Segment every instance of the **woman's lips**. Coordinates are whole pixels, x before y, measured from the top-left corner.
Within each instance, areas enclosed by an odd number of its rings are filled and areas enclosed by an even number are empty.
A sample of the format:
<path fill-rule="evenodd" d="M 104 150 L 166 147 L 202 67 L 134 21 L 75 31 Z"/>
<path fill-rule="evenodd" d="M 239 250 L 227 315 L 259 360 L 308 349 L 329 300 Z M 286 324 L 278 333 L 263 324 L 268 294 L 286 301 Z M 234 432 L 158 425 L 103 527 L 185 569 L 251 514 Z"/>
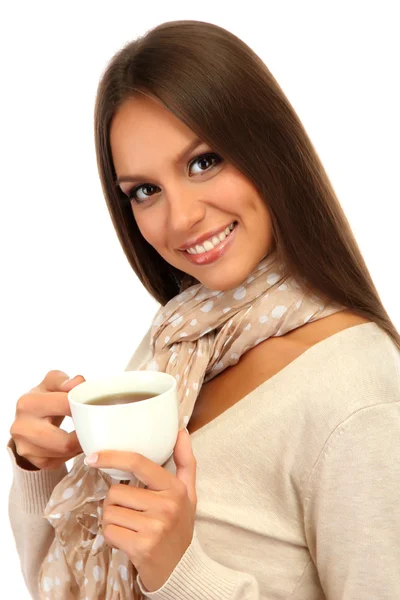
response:
<path fill-rule="evenodd" d="M 186 251 L 182 251 L 185 256 L 192 264 L 201 265 L 207 265 L 213 263 L 225 254 L 231 246 L 236 236 L 236 232 L 239 225 L 237 223 L 235 227 L 225 240 L 213 249 L 200 254 L 190 254 Z"/>

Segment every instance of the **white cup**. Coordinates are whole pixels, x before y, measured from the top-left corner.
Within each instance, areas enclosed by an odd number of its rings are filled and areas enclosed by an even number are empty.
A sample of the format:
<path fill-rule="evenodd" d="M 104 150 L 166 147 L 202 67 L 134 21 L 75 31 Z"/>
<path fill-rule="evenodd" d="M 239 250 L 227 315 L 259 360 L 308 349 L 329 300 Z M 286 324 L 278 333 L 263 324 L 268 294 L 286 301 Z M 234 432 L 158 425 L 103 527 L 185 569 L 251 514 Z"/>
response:
<path fill-rule="evenodd" d="M 128 371 L 120 374 L 79 384 L 68 393 L 68 398 L 75 430 L 82 449 L 86 456 L 93 453 L 104 450 L 129 451 L 139 453 L 160 465 L 164 464 L 173 453 L 179 430 L 177 383 L 174 377 L 165 373 L 154 371 Z M 129 393 L 153 393 L 151 398 L 124 404 L 106 405 L 87 404 L 87 402 L 108 394 Z M 122 480 L 137 480 L 133 473 L 104 468 L 103 471 L 115 479 Z"/>

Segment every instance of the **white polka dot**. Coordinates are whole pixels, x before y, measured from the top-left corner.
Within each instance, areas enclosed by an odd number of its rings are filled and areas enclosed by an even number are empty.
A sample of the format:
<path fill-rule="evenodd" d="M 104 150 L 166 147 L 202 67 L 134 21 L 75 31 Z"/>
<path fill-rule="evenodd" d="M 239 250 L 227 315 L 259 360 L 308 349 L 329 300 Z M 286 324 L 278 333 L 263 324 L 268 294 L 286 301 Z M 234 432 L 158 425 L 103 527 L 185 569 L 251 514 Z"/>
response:
<path fill-rule="evenodd" d="M 55 584 L 56 586 L 60 586 L 61 585 L 61 581 L 58 576 L 57 578 L 56 576 L 55 580 Z"/>
<path fill-rule="evenodd" d="M 191 326 L 195 326 L 197 323 L 197 319 L 193 319 L 190 323 Z"/>
<path fill-rule="evenodd" d="M 118 581 L 115 581 L 113 588 L 114 591 L 118 591 L 119 589 L 119 585 Z"/>
<path fill-rule="evenodd" d="M 43 584 L 42 582 L 43 589 L 45 592 L 49 592 L 53 587 L 53 581 L 52 579 L 48 577 L 44 577 L 43 580 Z"/>
<path fill-rule="evenodd" d="M 174 352 L 171 354 L 170 361 L 172 364 L 176 359 L 178 355 L 176 355 L 178 354 Z"/>
<path fill-rule="evenodd" d="M 58 546 L 56 546 L 54 553 L 56 559 L 59 559 L 60 557 L 60 550 Z"/>
<path fill-rule="evenodd" d="M 188 398 L 190 391 L 188 388 L 186 391 L 186 395 Z"/>
<path fill-rule="evenodd" d="M 173 319 L 169 321 L 171 322 L 171 324 L 174 328 L 180 325 L 183 321 L 183 317 L 181 316 L 176 316 L 170 319 Z"/>
<path fill-rule="evenodd" d="M 233 360 L 237 360 L 239 359 L 239 355 L 236 353 L 232 353 L 230 356 L 231 359 Z"/>
<path fill-rule="evenodd" d="M 302 299 L 299 299 L 296 303 L 296 308 L 300 308 L 300 307 L 302 303 Z"/>
<path fill-rule="evenodd" d="M 275 273 L 272 273 L 267 276 L 267 282 L 270 286 L 278 282 L 276 281 L 279 281 L 280 277 L 281 276 Z"/>
<path fill-rule="evenodd" d="M 167 344 L 170 340 L 170 336 L 166 336 L 164 340 L 164 343 Z"/>
<path fill-rule="evenodd" d="M 245 331 L 249 331 L 251 329 L 251 325 L 249 322 L 244 329 Z"/>
<path fill-rule="evenodd" d="M 188 351 L 188 352 L 190 356 L 193 352 L 193 348 L 189 348 Z"/>
<path fill-rule="evenodd" d="M 203 355 L 201 351 L 202 350 L 198 350 L 196 353 L 196 354 L 198 357 L 202 357 Z"/>
<path fill-rule="evenodd" d="M 278 288 L 278 290 L 282 291 L 286 291 L 288 288 L 287 284 L 285 283 L 281 284 Z"/>
<path fill-rule="evenodd" d="M 93 569 L 93 576 L 96 582 L 98 582 L 102 579 L 103 575 L 103 569 L 101 566 L 97 565 L 95 565 Z"/>
<path fill-rule="evenodd" d="M 236 300 L 239 300 L 243 299 L 246 295 L 246 289 L 243 287 L 238 287 L 233 296 Z"/>
<path fill-rule="evenodd" d="M 180 338 L 183 338 L 188 336 L 189 335 L 185 332 L 184 332 L 180 334 Z"/>
<path fill-rule="evenodd" d="M 219 370 L 224 368 L 223 362 L 221 361 L 220 361 L 215 365 L 214 370 Z"/>
<path fill-rule="evenodd" d="M 74 491 L 73 488 L 67 488 L 63 493 L 63 497 L 64 499 L 68 499 L 70 498 L 74 495 Z"/>
<path fill-rule="evenodd" d="M 211 311 L 214 305 L 214 302 L 212 301 L 208 301 L 201 309 L 201 311 L 207 313 Z"/>
<path fill-rule="evenodd" d="M 88 583 L 88 579 L 89 578 L 85 577 L 84 584 L 87 585 Z M 110 562 L 110 568 L 112 566 Z"/>
<path fill-rule="evenodd" d="M 260 317 L 259 320 L 260 323 L 266 323 L 268 320 L 268 316 L 264 315 Z"/>
<path fill-rule="evenodd" d="M 224 308 L 222 312 L 225 314 L 226 313 L 230 311 L 232 309 L 229 307 L 225 307 L 227 308 Z"/>
<path fill-rule="evenodd" d="M 94 551 L 101 547 L 102 546 L 104 542 L 104 538 L 103 535 L 99 534 L 95 539 L 93 544 L 92 549 Z"/>
<path fill-rule="evenodd" d="M 277 319 L 282 317 L 287 311 L 288 310 L 286 306 L 282 305 L 277 305 L 279 306 L 274 307 L 271 314 L 272 314 L 272 317 Z"/>
<path fill-rule="evenodd" d="M 47 558 L 48 562 L 53 562 L 53 554 L 51 553 L 49 553 Z"/>
<path fill-rule="evenodd" d="M 199 387 L 199 386 L 198 382 L 194 382 L 192 385 L 193 389 L 197 391 Z"/>
<path fill-rule="evenodd" d="M 83 567 L 83 562 L 82 560 L 75 562 L 75 567 L 77 571 L 81 571 Z"/>
<path fill-rule="evenodd" d="M 129 580 L 128 579 L 128 570 L 126 566 L 124 565 L 119 565 L 118 570 L 122 579 L 125 581 Z"/>
<path fill-rule="evenodd" d="M 176 381 L 179 382 L 180 378 L 180 374 L 176 374 L 175 377 Z"/>
<path fill-rule="evenodd" d="M 159 366 L 156 360 L 153 360 L 147 365 L 146 370 L 149 371 L 158 371 L 159 367 Z"/>
<path fill-rule="evenodd" d="M 76 487 L 79 487 L 77 488 L 81 487 L 83 481 L 82 477 L 76 484 Z"/>

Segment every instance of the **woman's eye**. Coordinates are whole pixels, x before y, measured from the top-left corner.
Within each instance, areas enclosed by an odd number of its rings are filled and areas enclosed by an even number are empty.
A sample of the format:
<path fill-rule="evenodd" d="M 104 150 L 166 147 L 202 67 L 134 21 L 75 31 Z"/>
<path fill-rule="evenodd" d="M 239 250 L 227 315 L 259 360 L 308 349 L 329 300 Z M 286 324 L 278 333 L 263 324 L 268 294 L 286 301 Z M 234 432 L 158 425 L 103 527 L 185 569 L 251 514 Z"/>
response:
<path fill-rule="evenodd" d="M 128 198 L 133 201 L 139 203 L 143 203 L 147 199 L 151 197 L 154 192 L 150 192 L 158 186 L 156 186 L 149 184 L 145 184 L 138 186 L 136 186 L 130 190 L 127 194 Z M 139 193 L 143 193 L 143 197 L 138 195 Z M 146 191 L 144 191 L 147 190 L 147 194 Z"/>
<path fill-rule="evenodd" d="M 222 159 L 218 155 L 214 153 L 207 153 L 202 155 L 195 158 L 190 164 L 190 168 L 197 163 L 200 167 L 200 171 L 194 174 L 198 174 L 207 171 L 211 165 L 213 167 L 220 163 Z"/>
<path fill-rule="evenodd" d="M 197 164 L 199 168 L 199 171 L 192 173 L 195 175 L 205 173 L 222 162 L 222 160 L 216 153 L 205 153 L 192 160 L 189 165 L 189 172 L 193 166 Z M 157 186 L 147 183 L 134 187 L 126 193 L 130 200 L 138 204 L 142 204 L 154 194 L 156 189 L 161 189 Z"/>

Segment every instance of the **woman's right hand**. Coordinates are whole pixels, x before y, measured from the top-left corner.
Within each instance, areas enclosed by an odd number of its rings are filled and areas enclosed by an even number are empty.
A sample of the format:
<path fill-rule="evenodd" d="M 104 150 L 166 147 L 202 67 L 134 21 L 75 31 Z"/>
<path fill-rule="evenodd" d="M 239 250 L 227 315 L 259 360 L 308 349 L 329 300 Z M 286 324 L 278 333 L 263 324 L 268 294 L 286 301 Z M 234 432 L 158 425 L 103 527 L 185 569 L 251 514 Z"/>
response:
<path fill-rule="evenodd" d="M 80 375 L 68 380 L 68 375 L 61 371 L 51 370 L 39 385 L 20 397 L 17 403 L 15 419 L 10 430 L 16 448 L 18 465 L 27 470 L 45 469 L 55 470 L 62 466 L 65 462 L 82 453 L 82 449 L 77 438 L 75 431 L 69 433 L 59 428 L 65 417 L 71 415 L 69 404 L 67 396 L 69 391 L 86 380 Z"/>

